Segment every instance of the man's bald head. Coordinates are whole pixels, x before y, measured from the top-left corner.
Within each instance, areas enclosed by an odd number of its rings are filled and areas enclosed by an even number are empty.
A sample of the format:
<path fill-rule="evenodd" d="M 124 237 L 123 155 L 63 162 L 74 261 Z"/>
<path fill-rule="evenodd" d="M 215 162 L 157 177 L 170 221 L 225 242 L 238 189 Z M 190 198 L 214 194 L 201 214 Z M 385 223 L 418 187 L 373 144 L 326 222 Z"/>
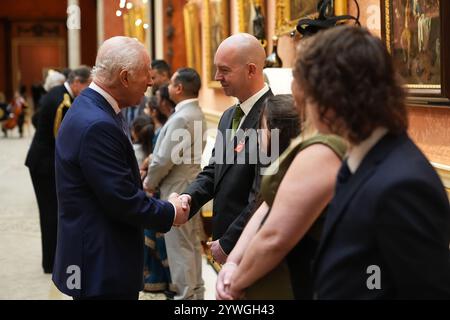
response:
<path fill-rule="evenodd" d="M 263 88 L 264 84 L 263 68 L 266 55 L 261 43 L 253 36 L 245 33 L 240 33 L 231 36 L 224 40 L 219 46 L 215 56 L 214 63 L 216 67 L 216 72 L 215 79 L 220 82 L 226 95 L 236 97 L 242 102 L 258 92 Z"/>
<path fill-rule="evenodd" d="M 105 41 L 99 48 L 93 73 L 94 75 L 94 80 L 108 86 L 113 84 L 117 80 L 121 70 L 126 70 L 131 73 L 143 67 L 144 63 L 148 64 L 149 58 L 144 46 L 140 42 L 133 38 L 121 36 L 116 36 Z"/>
<path fill-rule="evenodd" d="M 247 33 L 239 33 L 231 36 L 225 39 L 220 45 L 217 50 L 217 54 L 221 53 L 230 54 L 234 56 L 236 60 L 243 64 L 254 63 L 261 71 L 264 67 L 266 55 L 265 51 L 258 39 L 251 35 Z"/>

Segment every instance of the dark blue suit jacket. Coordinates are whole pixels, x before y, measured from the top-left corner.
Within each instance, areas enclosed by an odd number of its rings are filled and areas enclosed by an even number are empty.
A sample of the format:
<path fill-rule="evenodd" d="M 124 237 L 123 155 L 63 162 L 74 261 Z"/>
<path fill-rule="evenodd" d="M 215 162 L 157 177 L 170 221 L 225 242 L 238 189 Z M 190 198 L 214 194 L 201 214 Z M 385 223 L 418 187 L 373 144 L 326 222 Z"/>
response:
<path fill-rule="evenodd" d="M 379 141 L 369 152 L 357 170 L 346 182 L 338 180 L 336 194 L 328 209 L 324 228 L 315 263 L 315 294 L 317 299 L 373 299 L 450 298 L 450 257 L 449 253 L 450 231 L 450 212 L 449 201 L 441 181 L 428 161 L 405 133 L 399 136 L 388 134 Z M 373 288 L 376 273 L 380 275 L 381 289 L 368 289 L 367 283 Z M 371 266 L 379 266 L 379 273 L 371 269 L 367 270 Z"/>
<path fill-rule="evenodd" d="M 143 191 L 137 162 L 130 142 L 122 129 L 120 120 L 108 102 L 94 90 L 87 88 L 77 98 L 63 120 L 56 142 L 55 160 L 58 203 L 58 241 L 53 276 L 53 281 L 62 292 L 74 297 L 87 297 L 103 295 L 118 295 L 135 294 L 143 287 L 143 228 L 151 228 L 164 233 L 170 229 L 174 218 L 174 209 L 171 203 L 148 198 Z M 81 271 L 80 286 L 76 288 L 75 270 L 73 266 Z"/>

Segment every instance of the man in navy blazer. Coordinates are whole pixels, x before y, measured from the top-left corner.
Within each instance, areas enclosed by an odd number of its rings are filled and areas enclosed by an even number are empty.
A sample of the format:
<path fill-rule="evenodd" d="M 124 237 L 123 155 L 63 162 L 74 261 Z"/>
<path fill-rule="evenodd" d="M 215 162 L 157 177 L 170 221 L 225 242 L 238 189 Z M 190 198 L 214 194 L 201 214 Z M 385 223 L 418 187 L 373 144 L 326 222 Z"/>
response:
<path fill-rule="evenodd" d="M 144 243 L 143 228 L 152 228 L 164 233 L 174 225 L 180 225 L 187 220 L 188 212 L 182 210 L 180 201 L 175 197 L 170 197 L 169 202 L 148 198 L 142 188 L 138 166 L 128 134 L 128 129 L 120 111 L 124 107 L 138 104 L 151 82 L 150 71 L 150 59 L 144 47 L 136 40 L 126 37 L 115 37 L 106 41 L 100 48 L 97 56 L 93 82 L 75 101 L 63 120 L 56 142 L 55 162 L 58 205 L 58 237 L 53 279 L 58 289 L 76 299 L 137 299 L 139 292 L 143 287 L 143 247 Z"/>
<path fill-rule="evenodd" d="M 326 213 L 326 219 L 314 265 L 316 299 L 450 299 L 450 210 L 449 201 L 441 181 L 429 162 L 407 134 L 408 125 L 404 91 L 397 78 L 391 57 L 380 39 L 370 34 L 368 30 L 359 27 L 341 26 L 322 32 L 301 47 L 294 68 L 294 77 L 302 89 L 308 113 L 321 133 L 334 133 L 349 140 L 348 154 L 338 174 L 335 194 Z"/>

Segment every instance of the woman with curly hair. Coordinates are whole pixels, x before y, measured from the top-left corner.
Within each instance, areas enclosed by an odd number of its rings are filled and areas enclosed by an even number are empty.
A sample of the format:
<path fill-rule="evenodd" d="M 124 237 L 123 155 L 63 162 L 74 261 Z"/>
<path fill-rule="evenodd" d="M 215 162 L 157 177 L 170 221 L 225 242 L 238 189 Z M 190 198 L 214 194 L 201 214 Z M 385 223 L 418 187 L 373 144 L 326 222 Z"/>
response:
<path fill-rule="evenodd" d="M 334 197 L 329 207 L 315 262 L 315 297 L 319 299 L 397 299 L 450 298 L 450 210 L 448 198 L 441 182 L 433 167 L 407 134 L 407 113 L 405 105 L 405 94 L 397 78 L 391 58 L 381 40 L 362 28 L 341 26 L 317 34 L 298 56 L 294 67 L 295 89 L 308 101 L 307 110 L 319 131 L 324 134 L 337 134 L 350 142 L 349 150 L 339 172 Z"/>

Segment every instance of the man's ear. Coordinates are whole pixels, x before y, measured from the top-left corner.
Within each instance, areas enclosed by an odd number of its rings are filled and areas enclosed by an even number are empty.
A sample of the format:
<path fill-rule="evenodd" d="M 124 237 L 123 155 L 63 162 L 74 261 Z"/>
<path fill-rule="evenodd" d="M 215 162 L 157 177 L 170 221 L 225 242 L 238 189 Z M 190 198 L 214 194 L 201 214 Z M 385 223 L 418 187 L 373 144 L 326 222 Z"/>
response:
<path fill-rule="evenodd" d="M 127 70 L 121 70 L 119 74 L 119 77 L 120 81 L 125 88 L 128 88 L 129 84 L 129 75 Z"/>
<path fill-rule="evenodd" d="M 176 85 L 176 92 L 178 95 L 182 94 L 183 90 L 183 85 L 184 84 L 180 83 Z"/>
<path fill-rule="evenodd" d="M 248 76 L 249 78 L 253 78 L 255 76 L 256 72 L 257 69 L 255 64 L 253 63 L 249 63 L 247 67 L 248 69 Z"/>

